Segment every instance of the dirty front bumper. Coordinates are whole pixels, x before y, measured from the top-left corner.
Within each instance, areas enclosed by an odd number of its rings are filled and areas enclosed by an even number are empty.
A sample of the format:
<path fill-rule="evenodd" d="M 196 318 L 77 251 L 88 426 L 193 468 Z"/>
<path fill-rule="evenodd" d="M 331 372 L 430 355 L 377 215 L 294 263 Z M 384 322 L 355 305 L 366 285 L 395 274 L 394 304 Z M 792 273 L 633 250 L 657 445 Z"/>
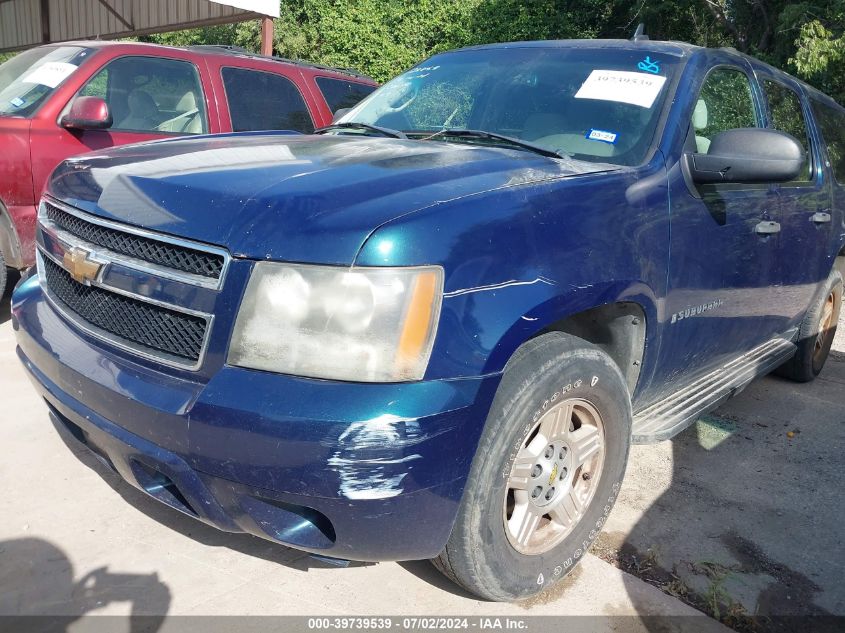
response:
<path fill-rule="evenodd" d="M 162 502 L 228 532 L 245 532 L 318 554 L 353 560 L 405 560 L 435 557 L 447 541 L 486 415 L 499 377 L 397 384 L 354 384 L 304 379 L 224 366 L 206 383 L 140 364 L 106 349 L 66 322 L 45 300 L 36 275 L 17 288 L 12 306 L 19 356 L 48 407 L 54 423 L 68 441 L 84 445 L 126 481 Z"/>

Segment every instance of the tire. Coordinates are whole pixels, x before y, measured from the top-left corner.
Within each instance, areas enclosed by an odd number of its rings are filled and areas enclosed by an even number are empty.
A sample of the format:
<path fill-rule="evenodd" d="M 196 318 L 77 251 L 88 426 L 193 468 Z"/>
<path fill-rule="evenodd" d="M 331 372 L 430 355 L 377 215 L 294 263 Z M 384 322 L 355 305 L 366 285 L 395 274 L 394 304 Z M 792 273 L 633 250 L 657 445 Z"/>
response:
<path fill-rule="evenodd" d="M 507 601 L 527 598 L 549 588 L 574 568 L 598 535 L 616 499 L 626 467 L 631 437 L 631 404 L 626 384 L 617 366 L 603 351 L 580 339 L 554 331 L 523 344 L 508 364 L 481 436 L 455 524 L 444 551 L 432 562 L 442 573 L 467 590 L 488 600 Z M 532 524 L 543 512 L 535 531 L 518 529 Z M 579 515 L 574 499 L 583 509 Z"/>
<path fill-rule="evenodd" d="M 821 372 L 827 359 L 836 331 L 842 303 L 843 279 L 838 270 L 834 269 L 831 273 L 820 296 L 807 313 L 799 329 L 796 355 L 776 370 L 777 374 L 798 382 L 809 382 L 815 379 Z"/>
<path fill-rule="evenodd" d="M 8 279 L 8 271 L 6 267 L 6 264 L 2 249 L 0 249 L 0 299 L 4 298 L 6 294 L 6 287 Z"/>

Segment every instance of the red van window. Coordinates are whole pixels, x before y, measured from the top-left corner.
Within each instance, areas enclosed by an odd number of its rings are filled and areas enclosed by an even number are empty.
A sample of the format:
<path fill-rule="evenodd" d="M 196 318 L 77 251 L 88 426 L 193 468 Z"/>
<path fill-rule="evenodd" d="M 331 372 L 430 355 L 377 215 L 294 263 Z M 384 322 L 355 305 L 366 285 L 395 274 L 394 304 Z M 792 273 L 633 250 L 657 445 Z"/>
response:
<path fill-rule="evenodd" d="M 44 103 L 60 84 L 64 82 L 91 53 L 91 49 L 77 46 L 59 46 L 33 49 L 22 53 L 0 65 L 0 115 L 30 117 Z"/>
<path fill-rule="evenodd" d="M 190 62 L 163 58 L 139 56 L 127 56 L 114 59 L 88 81 L 80 92 L 80 96 L 96 96 L 105 100 L 113 117 L 113 130 L 194 134 L 206 133 L 208 129 L 204 97 L 196 67 Z"/>
<path fill-rule="evenodd" d="M 317 77 L 316 82 L 326 101 L 331 111 L 335 113 L 339 110 L 353 107 L 364 98 L 375 90 L 377 86 L 362 84 L 346 80 L 326 77 Z"/>
<path fill-rule="evenodd" d="M 290 80 L 280 75 L 267 72 L 231 67 L 224 67 L 221 72 L 229 106 L 233 131 L 292 130 L 307 133 L 314 132 L 314 124 L 305 102 L 298 89 Z"/>

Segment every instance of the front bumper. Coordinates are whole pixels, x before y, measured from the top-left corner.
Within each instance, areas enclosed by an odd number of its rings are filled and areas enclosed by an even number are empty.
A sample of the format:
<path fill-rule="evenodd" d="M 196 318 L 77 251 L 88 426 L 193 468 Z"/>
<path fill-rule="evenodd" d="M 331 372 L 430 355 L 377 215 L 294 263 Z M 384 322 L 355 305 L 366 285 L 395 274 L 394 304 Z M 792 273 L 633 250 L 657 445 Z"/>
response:
<path fill-rule="evenodd" d="M 71 441 L 85 445 L 129 483 L 162 502 L 225 531 L 249 533 L 307 551 L 352 560 L 405 560 L 437 556 L 448 538 L 487 412 L 500 377 L 394 384 L 355 384 L 303 379 L 225 366 L 207 382 L 199 382 L 134 363 L 130 358 L 108 350 L 67 323 L 45 300 L 36 275 L 20 286 L 13 298 L 13 324 L 17 336 L 18 354 L 58 428 Z"/>

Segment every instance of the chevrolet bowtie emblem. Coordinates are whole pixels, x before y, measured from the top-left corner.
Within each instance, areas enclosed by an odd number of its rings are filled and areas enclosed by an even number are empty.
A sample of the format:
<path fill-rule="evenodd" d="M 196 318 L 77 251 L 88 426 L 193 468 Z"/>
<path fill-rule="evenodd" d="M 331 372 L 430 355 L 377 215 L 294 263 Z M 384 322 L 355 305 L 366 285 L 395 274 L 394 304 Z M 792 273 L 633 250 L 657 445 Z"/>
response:
<path fill-rule="evenodd" d="M 555 481 L 557 477 L 558 473 L 558 466 L 556 463 L 551 473 L 548 483 L 551 487 Z"/>
<path fill-rule="evenodd" d="M 63 260 L 64 266 L 74 280 L 87 285 L 96 278 L 100 271 L 102 264 L 88 259 L 91 252 L 78 247 L 75 247 L 65 252 Z"/>

